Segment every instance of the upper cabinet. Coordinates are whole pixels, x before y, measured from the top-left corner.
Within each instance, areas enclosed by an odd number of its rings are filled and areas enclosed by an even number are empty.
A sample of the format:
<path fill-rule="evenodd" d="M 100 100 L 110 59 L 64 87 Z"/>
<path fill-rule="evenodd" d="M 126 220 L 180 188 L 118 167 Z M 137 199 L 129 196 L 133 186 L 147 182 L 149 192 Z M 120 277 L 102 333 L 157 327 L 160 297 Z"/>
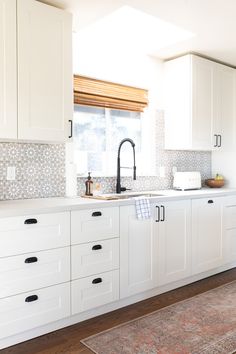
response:
<path fill-rule="evenodd" d="M 72 19 L 70 14 L 64 11 L 34 0 L 0 0 L 0 23 L 4 30 L 0 35 L 0 75 L 2 87 L 0 87 L 0 102 L 2 99 L 5 105 L 1 105 L 0 112 L 0 138 L 7 139 L 11 138 L 25 140 L 56 142 L 64 141 L 68 137 L 69 127 L 68 120 L 72 120 L 73 110 L 72 39 Z"/>
<path fill-rule="evenodd" d="M 17 139 L 17 75 L 16 52 L 16 0 L 0 0 L 0 139 Z"/>
<path fill-rule="evenodd" d="M 210 150 L 227 148 L 232 142 L 234 111 L 234 69 L 194 55 L 186 55 L 165 63 L 165 115 L 166 119 L 165 144 L 165 149 L 196 150 Z"/>

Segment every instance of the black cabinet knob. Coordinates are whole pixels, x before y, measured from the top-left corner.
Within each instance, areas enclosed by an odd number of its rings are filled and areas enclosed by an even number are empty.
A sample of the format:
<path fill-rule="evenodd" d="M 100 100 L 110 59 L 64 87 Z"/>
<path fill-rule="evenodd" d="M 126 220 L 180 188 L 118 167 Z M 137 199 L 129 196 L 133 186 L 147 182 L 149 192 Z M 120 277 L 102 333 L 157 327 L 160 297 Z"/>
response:
<path fill-rule="evenodd" d="M 215 202 L 212 200 L 208 200 L 208 204 L 213 204 Z"/>

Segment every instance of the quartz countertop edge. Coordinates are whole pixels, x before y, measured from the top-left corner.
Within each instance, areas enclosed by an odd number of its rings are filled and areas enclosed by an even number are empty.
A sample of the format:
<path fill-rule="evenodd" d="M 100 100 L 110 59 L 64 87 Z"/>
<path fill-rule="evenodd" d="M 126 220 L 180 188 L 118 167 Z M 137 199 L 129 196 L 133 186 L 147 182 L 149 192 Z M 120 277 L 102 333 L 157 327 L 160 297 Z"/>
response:
<path fill-rule="evenodd" d="M 108 207 L 131 205 L 135 203 L 135 199 L 113 200 L 104 200 L 90 199 L 79 197 L 55 197 L 53 198 L 23 199 L 15 200 L 0 201 L 0 217 L 5 217 L 40 214 L 44 213 L 61 212 L 86 209 L 92 209 Z M 236 189 L 223 188 L 219 189 L 204 188 L 199 190 L 182 191 L 170 190 L 166 190 L 144 191 L 134 192 L 134 194 L 150 193 L 161 194 L 150 198 L 151 203 L 158 203 L 177 200 L 181 200 L 201 198 L 231 196 L 236 195 Z"/>

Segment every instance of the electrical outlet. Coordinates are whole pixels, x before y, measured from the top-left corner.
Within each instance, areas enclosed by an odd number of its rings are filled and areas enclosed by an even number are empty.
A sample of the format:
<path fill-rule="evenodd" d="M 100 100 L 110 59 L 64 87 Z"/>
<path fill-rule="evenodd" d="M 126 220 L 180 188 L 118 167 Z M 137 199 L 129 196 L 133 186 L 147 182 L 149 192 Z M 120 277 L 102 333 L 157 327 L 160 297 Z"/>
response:
<path fill-rule="evenodd" d="M 14 181 L 16 177 L 16 170 L 15 166 L 8 166 L 7 169 L 7 180 L 10 181 Z"/>
<path fill-rule="evenodd" d="M 166 173 L 165 168 L 165 166 L 160 166 L 159 169 L 159 174 L 161 178 L 165 178 Z"/>

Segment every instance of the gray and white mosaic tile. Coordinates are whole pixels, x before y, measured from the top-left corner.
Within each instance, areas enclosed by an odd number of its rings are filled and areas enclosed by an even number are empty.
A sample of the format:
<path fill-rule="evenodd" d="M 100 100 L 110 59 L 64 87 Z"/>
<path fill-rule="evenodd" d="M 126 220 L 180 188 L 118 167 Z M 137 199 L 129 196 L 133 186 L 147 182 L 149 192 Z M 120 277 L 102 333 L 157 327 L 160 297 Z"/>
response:
<path fill-rule="evenodd" d="M 0 200 L 52 197 L 61 196 L 65 196 L 65 148 L 64 144 L 54 144 L 56 145 L 42 144 L 16 143 L 0 143 Z M 16 170 L 16 179 L 13 181 L 7 181 L 7 166 L 15 166 Z"/>

